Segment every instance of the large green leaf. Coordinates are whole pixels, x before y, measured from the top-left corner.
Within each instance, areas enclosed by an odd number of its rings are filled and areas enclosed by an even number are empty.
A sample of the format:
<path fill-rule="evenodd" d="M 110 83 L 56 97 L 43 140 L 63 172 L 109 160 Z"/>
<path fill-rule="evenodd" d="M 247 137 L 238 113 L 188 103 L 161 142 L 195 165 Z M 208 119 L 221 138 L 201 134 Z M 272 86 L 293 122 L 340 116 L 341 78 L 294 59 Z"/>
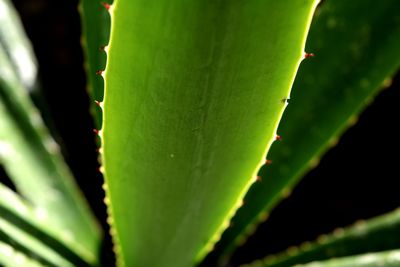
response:
<path fill-rule="evenodd" d="M 9 49 L 10 45 L 0 39 L 0 162 L 3 166 L 15 185 L 19 193 L 29 201 L 35 207 L 35 216 L 41 220 L 56 226 L 60 233 L 64 233 L 61 240 L 67 244 L 88 262 L 95 263 L 97 258 L 97 250 L 99 243 L 100 233 L 98 226 L 73 180 L 71 173 L 64 162 L 57 145 L 47 131 L 37 109 L 33 106 L 26 89 L 33 85 L 35 79 L 31 80 L 32 84 L 20 77 L 17 66 L 22 62 L 15 62 L 18 58 L 18 54 L 29 54 L 28 48 L 24 45 L 17 43 L 18 39 L 14 38 L 15 46 L 21 50 Z M 12 8 L 6 0 L 0 0 L 3 15 L 1 19 L 5 21 L 9 19 L 10 23 L 1 26 L 8 26 L 6 30 L 2 29 L 1 32 L 12 31 L 23 34 L 22 29 L 18 28 L 18 23 L 14 24 L 13 21 L 17 19 Z M 31 61 L 31 67 L 36 65 Z M 23 58 L 29 61 L 30 57 Z"/>
<path fill-rule="evenodd" d="M 261 262 L 263 267 L 288 267 L 308 262 L 325 260 L 331 258 L 341 257 L 371 252 L 395 249 L 400 248 L 400 240 L 398 237 L 400 233 L 400 209 L 366 221 L 360 221 L 349 227 L 343 229 L 339 228 L 329 235 L 321 235 L 316 242 L 306 242 L 299 247 L 292 247 L 285 252 L 277 255 L 272 255 L 254 265 L 258 266 Z"/>
<path fill-rule="evenodd" d="M 316 2 L 312 0 L 271 0 L 229 1 L 199 0 L 191 1 L 117 0 L 111 8 L 112 29 L 105 78 L 105 95 L 102 138 L 103 142 L 103 160 L 108 190 L 107 194 L 114 227 L 113 231 L 121 265 L 132 266 L 191 266 L 209 251 L 225 229 L 251 183 L 256 181 L 258 169 L 264 164 L 267 151 L 275 139 L 277 126 L 283 112 L 298 67 L 304 56 L 304 43 Z"/>
<path fill-rule="evenodd" d="M 287 196 L 295 184 L 308 170 L 316 165 L 320 156 L 330 147 L 336 143 L 339 135 L 355 121 L 355 118 L 377 93 L 383 87 L 388 83 L 400 65 L 400 23 L 398 10 L 400 6 L 397 0 L 380 1 L 366 0 L 336 0 L 334 1 L 325 1 L 317 13 L 310 30 L 306 50 L 315 53 L 316 57 L 302 64 L 293 88 L 292 100 L 277 132 L 282 136 L 282 141 L 272 147 L 269 158 L 274 162 L 261 170 L 262 182 L 254 184 L 245 198 L 246 205 L 238 211 L 233 220 L 233 226 L 226 231 L 219 245 L 218 252 L 225 251 L 231 252 L 236 245 L 243 243 L 248 234 L 253 233 L 257 224 L 268 217 L 269 212 L 283 197 Z"/>

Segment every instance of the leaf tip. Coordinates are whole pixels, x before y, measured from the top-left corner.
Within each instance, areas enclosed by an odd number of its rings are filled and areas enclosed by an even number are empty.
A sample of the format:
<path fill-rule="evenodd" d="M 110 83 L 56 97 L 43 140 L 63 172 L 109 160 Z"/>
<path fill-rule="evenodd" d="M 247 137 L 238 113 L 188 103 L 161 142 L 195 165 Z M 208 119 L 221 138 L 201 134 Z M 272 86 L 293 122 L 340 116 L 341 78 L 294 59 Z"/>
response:
<path fill-rule="evenodd" d="M 333 231 L 333 235 L 337 238 L 339 238 L 343 236 L 344 234 L 344 229 L 342 228 L 337 228 Z"/>
<path fill-rule="evenodd" d="M 328 240 L 328 236 L 325 234 L 320 235 L 317 239 L 317 241 L 319 244 L 323 244 L 327 242 Z"/>
<path fill-rule="evenodd" d="M 315 57 L 315 54 L 313 53 L 304 53 L 304 59 L 311 58 L 311 57 Z"/>
<path fill-rule="evenodd" d="M 280 100 L 282 101 L 281 102 L 284 104 L 288 104 L 290 99 L 291 98 L 284 98 Z"/>
<path fill-rule="evenodd" d="M 97 70 L 96 73 L 96 75 L 103 76 L 104 70 Z"/>
<path fill-rule="evenodd" d="M 104 52 L 104 53 L 108 54 L 109 48 L 109 46 L 107 45 L 102 45 L 104 46 L 100 46 L 99 49 L 100 52 Z"/>
<path fill-rule="evenodd" d="M 99 171 L 97 172 L 104 174 L 104 168 L 105 167 L 101 166 L 97 169 Z"/>
<path fill-rule="evenodd" d="M 96 105 L 102 109 L 103 109 L 104 106 L 102 101 L 94 100 L 96 101 L 94 101 Z"/>
<path fill-rule="evenodd" d="M 111 5 L 105 2 L 100 2 L 101 5 L 107 10 L 109 10 L 111 6 Z"/>
<path fill-rule="evenodd" d="M 290 188 L 284 188 L 281 193 L 282 197 L 285 199 L 289 197 L 291 195 L 292 191 Z"/>
<path fill-rule="evenodd" d="M 269 217 L 269 213 L 264 211 L 265 212 L 261 212 L 258 216 L 259 221 L 261 222 L 265 222 Z"/>
<path fill-rule="evenodd" d="M 293 246 L 289 247 L 286 251 L 286 252 L 289 256 L 293 256 L 297 254 L 298 254 L 299 250 L 296 246 Z"/>

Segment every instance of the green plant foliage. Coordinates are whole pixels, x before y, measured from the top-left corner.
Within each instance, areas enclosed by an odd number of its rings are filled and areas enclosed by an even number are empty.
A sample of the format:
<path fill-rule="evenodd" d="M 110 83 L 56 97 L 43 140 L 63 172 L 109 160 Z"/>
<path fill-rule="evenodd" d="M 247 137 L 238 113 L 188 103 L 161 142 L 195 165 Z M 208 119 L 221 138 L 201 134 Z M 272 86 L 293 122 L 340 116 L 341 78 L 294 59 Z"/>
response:
<path fill-rule="evenodd" d="M 0 158 L 0 162 L 4 167 L 20 194 L 33 204 L 37 219 L 52 225 L 61 233 L 61 241 L 66 244 L 88 262 L 95 263 L 97 259 L 97 252 L 100 235 L 100 231 L 85 202 L 79 192 L 67 167 L 62 158 L 57 145 L 48 133 L 38 112 L 31 102 L 26 89 L 34 86 L 27 81 L 34 83 L 37 77 L 25 80 L 19 76 L 18 67 L 21 62 L 15 62 L 20 55 L 30 55 L 28 47 L 18 43 L 13 46 L 5 43 L 0 38 Z M 0 30 L 1 33 L 12 32 L 16 34 L 23 34 L 23 30 L 19 28 L 19 21 L 14 24 L 15 16 L 2 16 L 2 21 L 12 20 L 0 27 L 5 26 L 10 28 Z M 6 10 L 5 14 L 14 14 L 8 1 L 1 0 L 2 10 Z M 34 62 L 30 62 L 28 70 L 36 66 Z M 23 59 L 29 61 L 31 57 L 27 56 Z M 9 46 L 14 49 L 8 50 Z"/>
<path fill-rule="evenodd" d="M 352 226 L 343 229 L 339 228 L 329 235 L 321 235 L 315 243 L 306 242 L 299 247 L 290 247 L 288 251 L 281 254 L 269 256 L 263 261 L 258 261 L 258 266 L 262 262 L 262 266 L 267 267 L 288 267 L 309 262 L 325 260 L 331 258 L 341 257 L 369 252 L 381 251 L 385 250 L 396 249 L 400 247 L 400 241 L 398 237 L 400 230 L 400 209 L 366 221 L 359 221 Z"/>
<path fill-rule="evenodd" d="M 371 253 L 349 257 L 334 259 L 326 261 L 319 262 L 315 262 L 303 265 L 296 265 L 296 267 L 378 267 L 376 266 L 383 267 L 398 267 L 400 264 L 400 250 L 393 250 L 391 251 L 375 253 Z M 256 265 L 251 267 L 256 267 Z"/>
<path fill-rule="evenodd" d="M 26 255 L 31 255 L 35 257 L 37 261 L 42 263 L 46 266 L 53 267 L 73 267 L 74 265 L 61 258 L 53 251 L 48 247 L 44 246 L 39 240 L 35 239 L 23 232 L 16 226 L 12 225 L 1 219 L 0 220 L 0 240 L 5 240 L 7 243 L 13 245 L 14 249 L 18 250 Z M 50 259 L 51 261 L 47 260 Z"/>
<path fill-rule="evenodd" d="M 35 209 L 34 216 L 39 220 L 44 221 L 54 226 L 53 233 L 58 231 L 62 235 L 58 235 L 65 244 L 69 244 L 78 253 L 89 261 L 96 261 L 97 244 L 99 236 L 98 229 L 85 206 L 78 206 L 76 201 L 83 202 L 79 195 L 70 194 L 76 189 L 71 184 L 65 183 L 69 174 L 63 165 L 56 165 L 62 162 L 58 155 L 49 151 L 42 141 L 42 137 L 32 124 L 32 118 L 26 113 L 26 109 L 31 110 L 30 114 L 35 114 L 36 110 L 26 102 L 27 98 L 17 99 L 24 94 L 17 95 L 16 93 L 25 90 L 17 85 L 10 86 L 0 78 L 0 126 L 1 164 L 3 165 L 21 194 L 34 204 Z M 47 139 L 53 143 L 52 139 Z"/>
<path fill-rule="evenodd" d="M 37 63 L 29 40 L 26 36 L 17 13 L 11 5 L 9 0 L 0 0 L 0 46 L 7 54 L 10 59 L 10 63 L 18 79 L 27 90 L 32 90 L 36 83 L 37 77 Z"/>
<path fill-rule="evenodd" d="M 8 267 L 17 267 L 21 266 L 26 267 L 42 267 L 44 266 L 37 261 L 33 259 L 28 257 L 24 254 L 8 244 L 0 241 L 0 262 L 1 266 Z"/>
<path fill-rule="evenodd" d="M 102 2 L 95 0 L 81 0 L 79 7 L 81 16 L 82 32 L 83 30 L 82 44 L 86 57 L 86 63 L 85 68 L 87 72 L 88 80 L 88 91 L 92 101 L 92 111 L 95 121 L 97 127 L 101 127 L 102 116 L 101 109 L 95 104 L 98 100 L 100 103 L 103 99 L 104 91 L 104 82 L 101 76 L 97 74 L 100 71 L 104 70 L 106 62 L 106 55 L 104 49 L 105 49 L 109 39 L 110 20 L 107 8 L 111 1 L 106 1 Z M 103 9 L 101 5 L 105 6 Z"/>
<path fill-rule="evenodd" d="M 111 6 L 111 1 L 82 0 L 79 7 L 83 32 L 82 44 L 85 52 L 89 92 L 93 104 L 92 111 L 102 142 L 101 155 L 105 177 L 106 203 L 119 267 L 188 267 L 199 263 L 221 238 L 215 253 L 222 256 L 219 263 L 223 264 L 237 245 L 243 243 L 282 198 L 288 195 L 295 184 L 308 170 L 316 165 L 320 156 L 337 141 L 341 133 L 355 121 L 356 117 L 382 87 L 387 86 L 400 65 L 400 20 L 397 1 L 345 0 L 325 1 L 315 16 L 306 50 L 305 40 L 318 0 L 216 0 L 116 0 Z M 0 183 L 0 265 L 10 267 L 84 267 L 97 266 L 100 231 L 91 213 L 79 192 L 55 142 L 51 137 L 29 95 L 37 84 L 37 63 L 18 17 L 8 0 L 0 0 L 0 162 L 17 189 L 17 193 Z M 400 227 L 400 210 L 322 236 L 316 242 L 290 248 L 286 252 L 245 265 L 249 267 L 339 267 L 400 266 L 400 255 L 398 235 Z M 277 135 L 277 128 L 290 97 L 290 91 L 301 60 L 312 56 L 304 51 L 315 53 L 316 57 L 304 63 L 295 82 L 291 104 Z M 221 236 L 253 183 L 232 226 Z M 268 152 L 271 145 L 277 139 L 283 139 Z"/>
<path fill-rule="evenodd" d="M 277 126 L 284 109 L 296 71 L 304 55 L 305 38 L 316 3 L 312 0 L 254 1 L 131 1 L 120 0 L 110 8 L 112 26 L 105 80 L 105 95 L 102 138 L 103 142 L 103 160 L 111 214 L 115 227 L 113 232 L 117 242 L 117 253 L 126 266 L 189 266 L 202 258 L 213 246 L 229 223 L 230 218 L 241 203 L 246 190 L 257 178 L 258 169 L 264 164 L 267 151 L 275 139 Z"/>
<path fill-rule="evenodd" d="M 46 266 L 58 267 L 67 266 L 75 266 L 61 257 L 57 252 L 53 251 L 57 246 L 62 247 L 54 241 L 51 244 L 52 237 L 59 238 L 62 233 L 57 233 L 51 224 L 47 224 L 36 219 L 34 208 L 27 203 L 12 191 L 0 183 L 0 240 L 5 245 L 7 244 L 22 253 L 26 255 L 34 256 L 35 259 Z M 0 263 L 5 264 L 1 256 L 0 258 Z M 80 266 L 88 266 L 87 264 Z"/>
<path fill-rule="evenodd" d="M 303 62 L 293 87 L 292 100 L 277 132 L 282 136 L 282 141 L 272 147 L 269 156 L 273 163 L 263 168 L 259 174 L 262 178 L 262 182 L 254 184 L 245 198 L 246 205 L 240 209 L 233 219 L 233 226 L 223 235 L 218 251 L 225 251 L 227 256 L 238 244 L 242 244 L 248 235 L 254 232 L 257 224 L 268 217 L 269 212 L 284 197 L 288 195 L 292 188 L 307 171 L 318 164 L 318 159 L 330 147 L 336 144 L 341 133 L 356 121 L 356 117 L 378 92 L 388 84 L 400 65 L 400 23 L 397 7 L 399 2 L 395 0 L 389 1 L 358 0 L 352 1 L 336 0 L 324 2 L 316 14 L 310 29 L 306 50 L 316 54 L 315 58 Z"/>

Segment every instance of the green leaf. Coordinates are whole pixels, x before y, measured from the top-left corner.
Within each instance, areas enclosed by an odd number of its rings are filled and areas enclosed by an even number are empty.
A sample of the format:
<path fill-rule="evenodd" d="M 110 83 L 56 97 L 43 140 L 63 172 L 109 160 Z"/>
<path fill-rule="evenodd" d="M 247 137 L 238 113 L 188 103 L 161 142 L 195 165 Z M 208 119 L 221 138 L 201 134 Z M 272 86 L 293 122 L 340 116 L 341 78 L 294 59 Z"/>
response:
<path fill-rule="evenodd" d="M 273 163 L 260 171 L 262 182 L 255 184 L 245 198 L 246 205 L 238 211 L 233 220 L 233 227 L 228 229 L 223 236 L 217 252 L 225 251 L 228 255 L 237 244 L 242 244 L 248 235 L 254 232 L 256 225 L 267 218 L 269 213 L 282 198 L 288 195 L 292 188 L 309 169 L 315 166 L 323 153 L 337 142 L 338 138 L 343 131 L 355 122 L 356 117 L 378 92 L 390 82 L 390 77 L 394 75 L 400 65 L 400 23 L 397 6 L 398 0 L 381 1 L 365 0 L 346 1 L 342 0 L 324 2 L 312 23 L 305 51 L 313 52 L 316 56 L 302 64 L 295 82 L 291 101 L 277 133 L 282 136 L 282 141 L 272 147 L 269 157 Z"/>
<path fill-rule="evenodd" d="M 375 253 L 371 253 L 349 257 L 339 258 L 326 261 L 319 262 L 315 262 L 303 265 L 297 265 L 294 267 L 378 267 L 376 266 L 383 267 L 398 267 L 400 264 L 400 250 L 394 250 L 388 251 Z M 256 267 L 261 265 L 253 265 L 250 267 Z"/>
<path fill-rule="evenodd" d="M 96 127 L 101 128 L 102 115 L 100 107 L 97 106 L 95 101 L 102 101 L 104 93 L 104 82 L 101 76 L 96 73 L 105 69 L 106 59 L 106 53 L 101 50 L 105 50 L 108 44 L 110 28 L 110 18 L 106 8 L 108 3 L 112 1 L 86 0 L 81 0 L 80 3 L 79 8 L 81 16 L 82 34 L 82 45 L 86 57 L 85 68 L 87 72 L 88 82 L 88 91 L 91 98 L 92 104 L 91 106 L 95 121 Z"/>
<path fill-rule="evenodd" d="M 117 0 L 110 9 L 112 25 L 105 80 L 105 95 L 102 138 L 103 142 L 103 160 L 107 185 L 107 194 L 120 263 L 126 266 L 190 266 L 204 257 L 221 235 L 250 185 L 255 181 L 258 170 L 264 163 L 266 154 L 275 137 L 277 126 L 283 112 L 298 66 L 304 55 L 304 43 L 316 1 L 290 0 L 213 1 L 209 0 L 135 1 Z"/>
<path fill-rule="evenodd" d="M 57 145 L 48 133 L 38 112 L 31 102 L 24 84 L 19 78 L 9 50 L 3 49 L 4 42 L 0 42 L 0 162 L 14 183 L 19 193 L 35 206 L 35 214 L 42 219 L 58 227 L 58 231 L 69 234 L 64 236 L 63 241 L 73 244 L 72 248 L 88 262 L 95 263 L 97 259 L 97 252 L 99 243 L 100 233 L 98 226 L 73 180 L 71 173 L 64 162 Z M 13 31 L 13 23 L 9 23 L 7 31 Z M 7 6 L 8 2 L 0 0 L 2 7 Z M 22 51 L 24 46 L 19 47 Z M 11 9 L 11 5 L 6 8 Z M 15 47 L 19 46 L 16 42 Z"/>
<path fill-rule="evenodd" d="M 291 247 L 286 252 L 276 255 L 269 256 L 263 260 L 254 265 L 256 266 L 262 262 L 264 267 L 288 267 L 308 262 L 324 260 L 335 257 L 341 257 L 369 252 L 381 251 L 385 250 L 396 249 L 400 247 L 400 241 L 398 237 L 400 233 L 400 209 L 387 214 L 364 221 L 360 221 L 349 227 L 343 229 L 339 228 L 329 235 L 323 235 L 319 237 L 317 241 L 312 243 L 307 242 L 298 247 Z"/>
<path fill-rule="evenodd" d="M 13 247 L 8 244 L 1 241 L 0 242 L 0 266 L 9 267 L 15 267 L 19 266 L 24 267 L 43 267 L 43 265 L 33 259 L 28 257 L 23 253 L 14 249 Z"/>
<path fill-rule="evenodd" d="M 40 262 L 46 266 L 53 267 L 73 267 L 74 265 L 63 259 L 58 255 L 50 248 L 45 246 L 39 240 L 35 239 L 23 232 L 22 233 L 18 227 L 19 226 L 15 226 L 0 218 L 0 240 L 6 242 L 15 249 L 27 255 L 32 255 Z"/>
<path fill-rule="evenodd" d="M 28 90 L 32 90 L 35 85 L 37 78 L 37 64 L 30 41 L 25 34 L 22 24 L 16 11 L 12 6 L 9 0 L 0 0 L 0 40 L 1 46 L 7 54 L 10 63 L 18 79 Z"/>
<path fill-rule="evenodd" d="M 63 240 L 63 233 L 58 231 L 50 222 L 41 221 L 35 214 L 34 208 L 23 200 L 16 194 L 5 186 L 0 183 L 0 240 L 14 249 L 28 256 L 32 256 L 39 262 L 46 266 L 59 267 L 70 267 L 75 266 L 62 256 L 67 256 L 74 262 L 80 264 L 79 266 L 90 266 L 84 262 L 75 255 L 63 244 L 55 239 Z M 55 251 L 58 249 L 62 254 Z"/>
<path fill-rule="evenodd" d="M 61 160 L 60 156 L 56 150 L 57 146 L 48 135 L 45 140 L 32 123 L 33 115 L 37 114 L 37 110 L 16 103 L 18 98 L 7 94 L 16 89 L 21 93 L 25 89 L 15 86 L 9 87 L 0 77 L 0 161 L 14 183 L 19 192 L 35 206 L 35 217 L 57 226 L 58 230 L 65 234 L 62 239 L 65 243 L 73 243 L 72 248 L 79 253 L 90 262 L 95 262 L 99 237 L 99 231 L 81 197 L 77 192 L 74 184 L 68 182 L 67 178 L 72 178 Z M 28 115 L 27 110 L 33 111 Z"/>

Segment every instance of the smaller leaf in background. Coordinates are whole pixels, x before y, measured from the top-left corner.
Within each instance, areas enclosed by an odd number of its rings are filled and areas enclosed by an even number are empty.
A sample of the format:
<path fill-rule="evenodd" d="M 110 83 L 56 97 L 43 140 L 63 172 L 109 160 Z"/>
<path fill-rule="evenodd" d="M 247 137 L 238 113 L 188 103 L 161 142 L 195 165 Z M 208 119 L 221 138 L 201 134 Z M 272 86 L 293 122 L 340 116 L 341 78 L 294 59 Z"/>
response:
<path fill-rule="evenodd" d="M 68 244 L 73 243 L 72 248 L 89 262 L 95 262 L 97 258 L 97 251 L 99 239 L 99 229 L 87 206 L 74 183 L 71 175 L 57 149 L 57 145 L 52 138 L 48 135 L 43 126 L 37 111 L 29 101 L 27 94 L 20 85 L 11 79 L 6 82 L 2 78 L 9 74 L 0 76 L 0 143 L 1 149 L 0 162 L 20 193 L 35 206 L 35 216 L 39 219 L 58 227 L 58 231 L 65 234 L 61 238 Z M 0 74 L 4 74 L 6 61 L 3 56 L 0 48 Z M 40 126 L 35 125 L 35 120 L 40 122 Z"/>
<path fill-rule="evenodd" d="M 81 264 L 78 266 L 88 266 L 88 264 L 80 261 L 77 255 L 71 256 L 73 252 L 68 250 L 68 248 L 63 246 L 57 239 L 62 240 L 62 234 L 51 223 L 38 220 L 33 207 L 15 193 L 0 183 L 0 241 L 11 246 L 15 249 L 27 255 L 33 257 L 39 262 L 46 266 L 57 267 L 70 267 L 74 266 L 71 262 Z M 61 248 L 62 256 L 55 250 Z M 0 259 L 1 264 L 1 256 Z"/>
<path fill-rule="evenodd" d="M 375 253 L 370 253 L 348 257 L 334 259 L 326 261 L 316 262 L 311 263 L 303 265 L 295 265 L 295 267 L 396 267 L 400 266 L 400 250 L 392 250 L 390 251 L 381 252 Z"/>
<path fill-rule="evenodd" d="M 400 209 L 365 221 L 360 221 L 349 227 L 336 229 L 332 234 L 326 235 L 321 235 L 316 242 L 306 242 L 302 245 L 298 247 L 292 247 L 283 253 L 269 256 L 263 260 L 257 261 L 254 266 L 273 267 L 288 267 L 299 264 L 339 257 L 386 250 L 396 249 L 400 247 Z M 253 266 L 251 263 L 247 266 Z"/>
<path fill-rule="evenodd" d="M 61 240 L 88 262 L 93 263 L 97 262 L 97 252 L 99 244 L 100 232 L 98 225 L 75 183 L 71 174 L 60 153 L 58 146 L 48 132 L 37 109 L 33 105 L 24 84 L 20 79 L 16 65 L 21 63 L 14 63 L 14 53 L 30 55 L 30 51 L 23 51 L 31 46 L 13 44 L 22 51 L 6 50 L 11 45 L 5 44 L 0 38 L 0 161 L 8 175 L 15 185 L 18 192 L 30 202 L 35 207 L 35 216 L 39 219 L 57 227 L 57 232 L 62 233 Z M 13 16 L 2 16 L 2 20 L 12 20 L 8 23 L 1 24 L 0 28 L 6 25 L 9 28 L 0 30 L 0 32 L 12 31 L 24 35 L 19 39 L 26 40 L 23 30 L 20 27 L 20 23 L 13 23 L 17 18 L 14 11 L 4 13 L 3 9 L 14 10 L 8 1 L 0 0 L 2 11 L 5 15 L 14 14 Z M 25 57 L 27 61 L 33 57 Z M 36 66 L 33 61 L 30 66 Z M 14 41 L 20 40 L 15 37 Z"/>
<path fill-rule="evenodd" d="M 0 266 L 9 267 L 45 267 L 45 265 L 43 265 L 36 260 L 29 257 L 23 253 L 17 250 L 12 246 L 8 244 L 1 241 L 0 242 Z"/>
<path fill-rule="evenodd" d="M 0 42 L 2 47 L 6 53 L 17 77 L 24 87 L 30 91 L 32 90 L 36 83 L 37 79 L 37 64 L 30 41 L 25 34 L 22 24 L 17 13 L 9 0 L 0 0 Z"/>
<path fill-rule="evenodd" d="M 75 265 L 62 258 L 51 248 L 46 246 L 41 243 L 41 241 L 36 239 L 22 231 L 18 227 L 20 226 L 10 224 L 6 221 L 0 218 L 0 240 L 11 245 L 15 249 L 27 255 L 34 257 L 37 261 L 41 263 L 45 266 L 52 267 L 74 267 Z"/>
<path fill-rule="evenodd" d="M 102 121 L 102 112 L 96 103 L 103 101 L 104 87 L 104 82 L 98 71 L 101 71 L 105 69 L 106 61 L 106 55 L 105 51 L 108 45 L 110 29 L 110 17 L 107 8 L 111 1 L 89 0 L 81 0 L 80 2 L 79 9 L 81 17 L 82 33 L 82 46 L 86 57 L 85 66 L 88 79 L 87 84 L 88 92 L 92 102 L 91 105 L 92 113 L 94 117 L 96 127 L 100 129 Z"/>
<path fill-rule="evenodd" d="M 226 256 L 220 262 L 225 262 L 236 246 L 243 243 L 248 235 L 254 232 L 258 223 L 267 218 L 269 213 L 282 198 L 288 195 L 293 187 L 308 170 L 318 164 L 318 160 L 324 152 L 337 142 L 339 136 L 347 128 L 354 123 L 354 119 L 380 90 L 388 84 L 400 65 L 400 22 L 398 14 L 399 2 L 395 0 L 377 2 L 372 0 L 357 0 L 351 1 L 338 0 L 334 1 L 325 1 L 317 12 L 310 30 L 306 50 L 315 54 L 314 58 L 303 61 L 293 88 L 292 98 L 278 131 L 283 141 L 272 146 L 269 157 L 274 162 L 260 170 L 261 182 L 254 184 L 245 198 L 246 205 L 239 209 L 233 220 L 232 227 L 225 232 L 214 255 L 224 252 Z"/>

